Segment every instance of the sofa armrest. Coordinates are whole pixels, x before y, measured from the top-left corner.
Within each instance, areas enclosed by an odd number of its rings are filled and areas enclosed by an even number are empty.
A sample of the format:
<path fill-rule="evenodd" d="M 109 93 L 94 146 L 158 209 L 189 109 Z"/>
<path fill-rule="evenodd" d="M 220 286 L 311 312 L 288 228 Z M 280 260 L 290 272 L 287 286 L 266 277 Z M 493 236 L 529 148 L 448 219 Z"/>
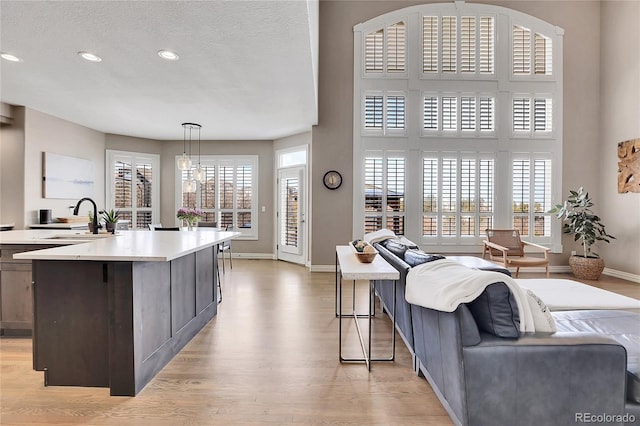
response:
<path fill-rule="evenodd" d="M 626 365 L 626 349 L 613 340 L 600 335 L 583 333 L 529 333 L 516 340 L 503 339 L 485 335 L 479 345 L 463 348 L 464 381 L 469 424 L 506 425 L 523 424 L 566 425 L 575 423 L 577 414 L 584 413 L 624 414 Z"/>

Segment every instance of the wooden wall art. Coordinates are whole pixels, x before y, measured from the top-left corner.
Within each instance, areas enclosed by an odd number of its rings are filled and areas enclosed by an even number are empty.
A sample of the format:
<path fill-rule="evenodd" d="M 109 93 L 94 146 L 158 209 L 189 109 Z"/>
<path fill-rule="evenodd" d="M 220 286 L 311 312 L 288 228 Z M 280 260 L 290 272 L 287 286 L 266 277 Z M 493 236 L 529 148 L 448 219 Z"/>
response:
<path fill-rule="evenodd" d="M 619 160 L 618 165 L 618 193 L 624 193 L 631 192 L 640 193 L 640 139 L 632 139 L 618 144 L 618 156 Z"/>

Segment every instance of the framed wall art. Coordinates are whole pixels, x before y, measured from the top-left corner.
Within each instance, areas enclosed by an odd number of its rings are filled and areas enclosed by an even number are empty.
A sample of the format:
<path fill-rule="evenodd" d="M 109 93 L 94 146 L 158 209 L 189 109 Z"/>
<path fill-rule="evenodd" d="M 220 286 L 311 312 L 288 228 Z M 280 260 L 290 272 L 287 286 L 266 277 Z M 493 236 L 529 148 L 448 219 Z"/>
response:
<path fill-rule="evenodd" d="M 43 152 L 43 171 L 42 194 L 43 198 L 62 199 L 72 199 L 76 200 L 85 197 L 93 197 L 94 193 L 94 161 L 52 153 Z"/>

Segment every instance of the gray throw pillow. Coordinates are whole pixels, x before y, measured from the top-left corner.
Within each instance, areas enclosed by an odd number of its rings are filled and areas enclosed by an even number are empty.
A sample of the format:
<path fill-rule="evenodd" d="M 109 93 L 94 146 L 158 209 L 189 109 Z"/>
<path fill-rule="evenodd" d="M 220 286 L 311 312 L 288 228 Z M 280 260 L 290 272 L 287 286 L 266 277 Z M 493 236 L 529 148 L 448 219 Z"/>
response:
<path fill-rule="evenodd" d="M 407 249 L 404 254 L 404 261 L 408 264 L 413 267 L 425 263 L 430 262 L 435 260 L 444 259 L 444 256 L 431 254 L 428 254 L 420 250 L 414 249 Z"/>
<path fill-rule="evenodd" d="M 518 338 L 520 335 L 520 328 L 519 311 L 514 298 L 510 290 L 506 284 L 501 282 L 489 284 L 480 296 L 473 301 L 467 304 L 467 306 L 471 312 L 480 330 L 502 338 Z"/>

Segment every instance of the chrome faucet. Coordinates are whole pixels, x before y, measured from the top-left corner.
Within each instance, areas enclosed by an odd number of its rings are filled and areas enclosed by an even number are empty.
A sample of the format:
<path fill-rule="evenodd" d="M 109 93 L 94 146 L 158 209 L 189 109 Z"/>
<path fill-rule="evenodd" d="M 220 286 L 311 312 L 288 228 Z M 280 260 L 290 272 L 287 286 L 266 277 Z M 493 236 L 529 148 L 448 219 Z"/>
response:
<path fill-rule="evenodd" d="M 82 202 L 84 201 L 88 201 L 92 203 L 94 211 L 93 214 L 93 222 L 92 220 L 93 228 L 93 234 L 98 234 L 98 227 L 97 216 L 98 212 L 96 203 L 90 198 L 86 197 L 81 199 L 80 199 L 76 205 L 73 212 L 74 215 L 78 215 L 79 208 Z"/>

